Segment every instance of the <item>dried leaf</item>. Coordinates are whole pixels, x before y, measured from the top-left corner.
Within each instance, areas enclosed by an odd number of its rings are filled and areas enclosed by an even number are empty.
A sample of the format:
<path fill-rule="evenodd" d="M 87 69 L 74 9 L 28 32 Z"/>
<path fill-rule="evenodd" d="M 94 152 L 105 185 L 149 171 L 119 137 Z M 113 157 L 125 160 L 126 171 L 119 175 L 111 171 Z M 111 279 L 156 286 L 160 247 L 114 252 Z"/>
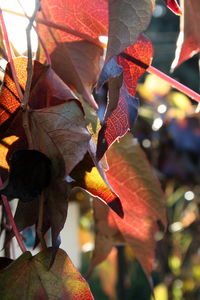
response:
<path fill-rule="evenodd" d="M 130 1 L 120 0 L 115 1 L 109 0 L 109 34 L 108 47 L 106 57 L 106 61 L 107 63 L 112 56 L 117 55 L 121 52 L 126 48 L 132 45 L 137 41 L 139 34 L 145 30 L 149 24 L 152 14 L 153 7 L 154 5 L 154 1 L 146 0 L 141 1 L 141 0 Z"/>
<path fill-rule="evenodd" d="M 48 266 L 51 259 L 52 248 L 49 248 L 32 257 L 31 252 L 26 252 L 15 261 L 8 266 L 4 271 L 0 272 L 0 298 L 7 300 L 15 300 L 22 299 L 20 300 L 35 299 L 49 299 L 82 300 L 80 299 L 90 300 L 94 299 L 86 282 L 74 266 L 65 252 L 60 249 L 57 254 L 53 265 L 49 271 Z"/>
<path fill-rule="evenodd" d="M 200 8 L 200 4 L 199 0 L 188 1 L 184 1 L 182 0 L 181 2 L 181 6 L 183 10 L 183 14 L 180 18 L 180 32 L 177 43 L 177 46 L 175 58 L 172 64 L 172 69 L 176 68 L 179 65 L 196 54 L 200 51 L 200 38 L 199 34 L 200 18 L 200 13 L 199 15 Z"/>

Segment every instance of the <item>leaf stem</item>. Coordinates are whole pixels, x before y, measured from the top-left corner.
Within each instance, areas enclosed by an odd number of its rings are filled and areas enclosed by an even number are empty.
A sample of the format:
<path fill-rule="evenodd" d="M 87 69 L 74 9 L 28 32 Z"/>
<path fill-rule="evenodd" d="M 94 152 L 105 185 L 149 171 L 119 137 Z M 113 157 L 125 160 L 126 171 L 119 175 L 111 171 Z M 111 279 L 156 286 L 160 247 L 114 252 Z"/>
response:
<path fill-rule="evenodd" d="M 200 94 L 197 93 L 186 86 L 177 81 L 159 70 L 152 66 L 149 66 L 147 70 L 150 73 L 155 75 L 168 82 L 170 85 L 178 90 L 189 97 L 198 102 L 200 102 Z"/>
<path fill-rule="evenodd" d="M 196 102 L 200 102 L 200 94 L 196 93 L 196 92 L 189 88 L 172 78 L 161 71 L 152 66 L 145 63 L 135 58 L 124 52 L 118 54 L 125 59 L 141 67 L 142 68 L 146 69 L 146 71 L 157 76 L 162 79 L 168 82 L 170 85 L 189 97 L 196 101 Z"/>
<path fill-rule="evenodd" d="M 35 10 L 34 10 L 33 14 L 29 20 L 29 23 L 26 30 L 27 40 L 27 50 L 28 54 L 27 69 L 27 79 L 24 94 L 23 100 L 21 105 L 24 110 L 26 110 L 28 104 L 31 86 L 32 79 L 33 73 L 32 53 L 31 38 L 31 36 L 30 35 L 33 24 L 34 21 L 38 10 L 40 6 L 40 4 L 38 0 L 36 0 Z"/>
<path fill-rule="evenodd" d="M 5 41 L 5 45 L 7 52 L 8 58 L 11 68 L 12 76 L 15 83 L 15 84 L 20 101 L 22 101 L 23 97 L 23 94 L 20 86 L 18 80 L 15 67 L 14 64 L 12 54 L 9 40 L 6 27 L 4 20 L 3 13 L 2 14 L 2 10 L 0 7 L 0 21 L 2 28 L 3 36 Z"/>
<path fill-rule="evenodd" d="M 19 232 L 14 219 L 12 213 L 11 209 L 6 196 L 5 195 L 1 195 L 4 207 L 5 207 L 5 210 L 10 223 L 13 231 L 18 243 L 20 248 L 23 253 L 26 252 L 26 249 L 22 240 L 22 238 L 20 232 Z M 4 184 L 2 182 L 1 176 L 0 178 L 0 185 Z"/>
<path fill-rule="evenodd" d="M 43 49 L 47 62 L 48 65 L 51 65 L 51 59 L 46 47 L 44 42 L 43 41 L 43 40 L 39 34 L 39 33 L 36 26 L 33 25 L 33 27 L 36 33 L 37 33 L 38 39 Z M 26 12 L 23 7 L 20 1 L 18 0 L 16 1 L 18 2 L 20 6 L 23 11 L 25 17 L 30 20 L 30 18 L 26 13 Z"/>

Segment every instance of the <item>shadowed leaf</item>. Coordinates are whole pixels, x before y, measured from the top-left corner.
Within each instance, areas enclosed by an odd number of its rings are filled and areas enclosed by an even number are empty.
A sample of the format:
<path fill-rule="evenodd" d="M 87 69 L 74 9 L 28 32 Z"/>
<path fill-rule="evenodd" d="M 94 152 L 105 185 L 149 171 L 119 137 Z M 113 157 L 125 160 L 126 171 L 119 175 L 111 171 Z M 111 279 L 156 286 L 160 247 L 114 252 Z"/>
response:
<path fill-rule="evenodd" d="M 0 272 L 0 299 L 13 300 L 41 299 L 45 300 L 49 299 L 82 300 L 80 299 L 91 300 L 94 298 L 93 297 L 86 282 L 74 266 L 67 255 L 62 249 L 58 250 L 54 263 L 50 270 L 47 268 L 51 259 L 52 248 L 49 248 L 32 257 L 31 252 L 26 252 L 15 261 L 8 266 L 4 271 Z"/>
<path fill-rule="evenodd" d="M 146 0 L 140 1 L 142 0 L 129 1 L 119 0 L 115 1 L 109 0 L 109 33 L 108 48 L 106 56 L 106 62 L 108 62 L 111 57 L 118 54 L 128 47 L 135 43 L 138 38 L 139 34 L 145 30 L 149 24 L 152 14 L 153 7 L 155 2 L 150 0 Z"/>

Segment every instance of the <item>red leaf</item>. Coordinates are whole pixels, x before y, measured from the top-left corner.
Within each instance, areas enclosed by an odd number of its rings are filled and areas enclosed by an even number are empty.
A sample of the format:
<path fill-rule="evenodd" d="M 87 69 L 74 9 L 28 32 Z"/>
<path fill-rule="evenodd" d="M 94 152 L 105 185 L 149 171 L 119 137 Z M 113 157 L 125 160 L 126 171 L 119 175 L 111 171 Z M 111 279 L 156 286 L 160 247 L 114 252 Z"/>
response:
<path fill-rule="evenodd" d="M 2 127 L 3 124 L 10 119 L 12 119 L 14 114 L 16 111 L 20 106 L 20 102 L 14 81 L 13 82 L 12 75 L 10 65 L 11 64 L 8 64 L 6 69 L 6 73 L 4 79 L 2 90 L 0 96 L 0 118 L 1 134 L 4 134 L 4 127 Z M 22 57 L 21 57 L 14 59 L 14 63 L 16 70 L 17 76 L 19 83 L 23 90 L 25 88 L 26 80 L 26 67 L 27 62 L 26 58 Z M 8 123 L 6 123 L 6 128 L 8 127 Z"/>
<path fill-rule="evenodd" d="M 157 222 L 166 226 L 166 217 L 164 195 L 157 180 L 154 175 L 144 153 L 139 146 L 134 140 L 131 134 L 127 134 L 118 144 L 117 142 L 108 150 L 107 155 L 109 169 L 106 173 L 109 182 L 119 195 L 124 212 L 124 219 L 120 218 L 115 214 L 106 206 L 102 203 L 94 199 L 93 204 L 96 236 L 95 237 L 95 245 L 90 272 L 90 274 L 94 267 L 105 259 L 112 249 L 112 246 L 127 243 L 132 247 L 136 257 L 141 264 L 148 277 L 152 269 L 152 265 L 155 255 L 155 245 L 156 247 L 155 235 L 158 230 Z"/>
<path fill-rule="evenodd" d="M 166 223 L 165 206 L 164 196 L 161 190 L 159 183 L 155 177 L 145 156 L 139 145 L 135 144 L 131 134 L 127 134 L 120 142 L 113 145 L 107 153 L 109 169 L 106 173 L 109 182 L 121 199 L 124 212 L 124 219 L 120 218 L 110 210 L 108 222 L 113 226 L 113 219 L 114 219 L 116 226 L 123 236 L 127 243 L 131 245 L 137 258 L 145 271 L 148 276 L 152 269 L 152 263 L 154 259 L 155 243 L 155 234 L 158 229 L 157 226 L 157 222 L 161 221 L 165 227 Z"/>
<path fill-rule="evenodd" d="M 181 15 L 182 13 L 182 11 L 176 0 L 164 0 L 167 6 L 174 14 Z"/>
<path fill-rule="evenodd" d="M 136 43 L 126 49 L 122 52 L 132 57 L 136 60 L 137 60 L 134 64 L 134 62 L 124 58 L 123 56 L 119 55 L 118 61 L 119 65 L 123 67 L 124 81 L 130 94 L 135 97 L 137 83 L 139 78 L 140 78 L 151 63 L 151 62 L 153 55 L 153 47 L 151 42 L 148 38 L 143 35 L 140 35 Z"/>
<path fill-rule="evenodd" d="M 143 74 L 150 63 L 153 55 L 153 48 L 151 42 L 144 36 L 140 34 L 138 41 L 133 45 L 125 50 L 122 54 L 126 55 L 133 58 L 136 62 L 136 63 L 119 55 L 118 59 L 119 65 L 123 67 L 123 84 L 120 90 L 119 100 L 116 109 L 105 119 L 101 129 L 99 133 L 98 139 L 97 152 L 97 158 L 100 160 L 106 151 L 118 137 L 124 136 L 128 130 L 132 128 L 135 120 L 137 116 L 138 104 L 138 100 L 134 97 L 136 92 L 137 81 Z M 109 103 L 107 109 L 108 112 L 110 105 L 115 106 L 111 103 Z M 103 68 L 102 74 L 104 70 Z"/>
<path fill-rule="evenodd" d="M 83 38 L 77 36 L 64 31 L 49 27 L 40 23 L 39 24 L 39 31 L 46 43 L 48 52 L 51 54 L 52 66 L 59 76 L 69 85 L 78 91 L 88 102 L 96 110 L 97 106 L 91 94 L 93 88 L 96 83 L 100 70 L 100 58 L 103 54 L 103 49 L 100 47 L 99 36 L 107 35 L 108 21 L 108 6 L 107 2 L 103 0 L 99 1 L 89 1 L 85 0 L 83 1 L 47 0 L 42 0 L 41 2 L 42 12 L 38 15 L 47 20 L 74 30 L 75 32 L 83 34 Z"/>
<path fill-rule="evenodd" d="M 179 65 L 186 60 L 190 58 L 196 54 L 200 51 L 200 37 L 199 33 L 200 21 L 200 13 L 199 15 L 200 7 L 200 1 L 198 0 L 194 0 L 192 1 L 184 1 L 182 4 L 183 12 L 185 13 L 181 16 L 180 27 L 180 32 L 179 37 L 177 43 L 177 48 L 175 58 L 173 63 L 172 64 L 172 69 L 176 68 Z"/>

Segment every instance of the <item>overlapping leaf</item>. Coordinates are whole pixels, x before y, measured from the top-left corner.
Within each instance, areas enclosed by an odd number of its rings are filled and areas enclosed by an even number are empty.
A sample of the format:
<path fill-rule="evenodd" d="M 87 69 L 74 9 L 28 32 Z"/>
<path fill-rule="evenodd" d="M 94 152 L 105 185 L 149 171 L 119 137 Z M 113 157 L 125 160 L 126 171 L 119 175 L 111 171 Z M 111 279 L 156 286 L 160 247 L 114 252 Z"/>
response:
<path fill-rule="evenodd" d="M 39 15 L 49 21 L 52 21 L 56 24 L 67 26 L 76 32 L 83 34 L 83 38 L 78 37 L 75 35 L 59 30 L 50 28 L 44 25 L 39 24 L 39 31 L 41 35 L 45 40 L 48 46 L 48 50 L 51 55 L 52 62 L 52 66 L 60 77 L 68 84 L 74 88 L 89 102 L 92 107 L 96 109 L 97 106 L 91 94 L 93 87 L 97 80 L 98 75 L 100 71 L 100 58 L 103 54 L 103 50 L 99 45 L 98 37 L 107 34 L 107 5 L 106 1 L 67 1 L 59 0 L 59 2 L 53 0 L 49 1 L 44 0 L 41 1 L 42 11 Z M 96 44 L 90 41 L 90 38 L 96 40 Z"/>
<path fill-rule="evenodd" d="M 103 257 L 99 256 L 100 251 L 106 255 L 109 251 L 111 246 L 107 247 L 107 245 L 103 246 L 102 237 L 108 233 L 109 237 L 115 236 L 119 231 L 124 239 L 132 248 L 147 275 L 151 272 L 154 258 L 155 244 L 155 234 L 158 229 L 157 222 L 161 222 L 165 227 L 166 223 L 164 196 L 161 190 L 159 183 L 152 172 L 144 154 L 137 143 L 136 145 L 131 134 L 127 134 L 119 143 L 115 143 L 107 152 L 107 156 L 109 169 L 106 173 L 109 182 L 121 199 L 124 212 L 124 219 L 120 218 L 110 210 L 105 207 L 103 208 L 105 217 L 107 214 L 106 225 L 97 230 L 96 243 L 96 247 L 94 254 L 95 261 L 93 265 L 100 261 Z M 101 214 L 96 210 L 97 218 L 101 218 Z M 114 239 L 112 237 L 112 241 L 114 244 Z"/>
<path fill-rule="evenodd" d="M 154 1 L 149 0 L 139 1 L 141 0 L 129 1 L 123 1 L 119 0 L 115 1 L 109 0 L 109 32 L 108 36 L 109 38 L 108 43 L 108 47 L 106 57 L 106 62 L 108 62 L 111 57 L 118 54 L 128 47 L 135 43 L 138 38 L 139 34 L 145 30 L 149 24 L 152 15 L 152 11 L 154 6 Z"/>
<path fill-rule="evenodd" d="M 42 300 L 53 299 L 78 300 L 82 299 L 86 300 L 90 300 L 94 299 L 87 283 L 86 282 L 74 266 L 65 252 L 60 249 L 57 253 L 54 263 L 50 271 L 48 268 L 51 257 L 52 248 L 49 248 L 33 257 L 30 252 L 26 252 L 4 270 L 0 272 L 0 299 L 11 300 L 44 299 Z"/>
<path fill-rule="evenodd" d="M 76 187 L 78 183 L 78 185 L 83 188 L 94 196 L 98 197 L 100 199 L 104 202 L 111 208 L 121 217 L 123 216 L 123 211 L 120 199 L 118 197 L 107 181 L 107 179 L 102 167 L 101 162 L 95 162 L 95 156 L 96 150 L 95 145 L 91 140 L 90 142 L 89 151 L 84 158 L 74 169 L 71 174 L 72 178 L 76 180 L 75 185 Z"/>
<path fill-rule="evenodd" d="M 181 17 L 180 26 L 180 33 L 178 38 L 177 45 L 176 53 L 174 61 L 172 64 L 172 70 L 186 60 L 190 58 L 200 51 L 200 37 L 199 35 L 200 17 L 199 13 L 200 9 L 200 3 L 198 0 L 194 0 L 192 1 L 181 1 L 181 6 L 183 9 L 184 13 Z"/>
<path fill-rule="evenodd" d="M 181 15 L 182 11 L 176 0 L 164 0 L 168 8 L 174 13 L 178 15 Z"/>
<path fill-rule="evenodd" d="M 105 119 L 101 129 L 99 133 L 98 139 L 97 152 L 97 158 L 101 159 L 105 152 L 116 139 L 125 135 L 128 130 L 132 128 L 137 115 L 138 108 L 139 104 L 137 98 L 135 98 L 136 88 L 137 82 L 140 76 L 143 74 L 150 63 L 153 55 L 153 50 L 151 42 L 145 37 L 141 35 L 136 43 L 124 50 L 123 55 L 119 55 L 118 59 L 118 63 L 123 69 L 123 83 L 121 87 L 115 82 L 115 88 L 119 90 L 119 100 L 114 97 L 110 98 L 107 107 L 107 111 L 105 115 Z M 119 67 L 110 68 L 111 72 L 105 76 L 106 66 L 105 66 L 102 71 L 100 78 L 100 82 L 102 82 L 102 77 L 109 81 L 109 77 L 112 78 L 114 77 L 113 72 L 119 73 Z M 117 107 L 112 111 L 110 109 L 114 107 Z M 113 64 L 117 65 L 116 63 L 113 59 Z M 116 103 L 112 103 L 114 102 L 119 101 Z M 112 93 L 108 92 L 112 95 Z"/>

